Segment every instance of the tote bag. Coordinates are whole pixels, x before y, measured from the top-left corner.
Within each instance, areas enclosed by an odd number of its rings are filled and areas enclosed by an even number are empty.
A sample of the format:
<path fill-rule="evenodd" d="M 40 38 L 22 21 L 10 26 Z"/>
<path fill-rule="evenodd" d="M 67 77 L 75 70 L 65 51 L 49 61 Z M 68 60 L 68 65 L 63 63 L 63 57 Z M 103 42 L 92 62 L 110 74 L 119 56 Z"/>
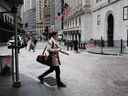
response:
<path fill-rule="evenodd" d="M 37 56 L 36 61 L 44 65 L 51 66 L 51 62 L 49 61 L 51 61 L 50 56 L 51 58 L 50 54 L 48 57 L 45 53 L 45 52 L 47 48 L 47 46 L 45 46 L 45 47 L 42 54 Z"/>

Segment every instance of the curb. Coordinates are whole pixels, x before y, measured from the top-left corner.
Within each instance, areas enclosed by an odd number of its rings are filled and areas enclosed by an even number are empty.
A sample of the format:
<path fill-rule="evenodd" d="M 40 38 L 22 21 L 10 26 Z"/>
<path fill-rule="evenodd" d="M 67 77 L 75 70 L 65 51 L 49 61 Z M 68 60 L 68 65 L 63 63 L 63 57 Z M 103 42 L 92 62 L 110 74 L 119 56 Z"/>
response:
<path fill-rule="evenodd" d="M 86 51 L 89 53 L 95 54 L 106 55 L 111 55 L 118 56 L 120 54 L 116 54 L 106 53 L 102 52 L 104 53 L 98 52 Z"/>

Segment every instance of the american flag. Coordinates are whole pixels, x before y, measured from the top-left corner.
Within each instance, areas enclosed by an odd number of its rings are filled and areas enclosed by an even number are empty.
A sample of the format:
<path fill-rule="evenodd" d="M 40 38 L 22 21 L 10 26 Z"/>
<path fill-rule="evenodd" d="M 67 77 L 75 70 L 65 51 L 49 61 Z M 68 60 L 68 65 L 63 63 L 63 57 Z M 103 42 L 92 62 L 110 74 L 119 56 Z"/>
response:
<path fill-rule="evenodd" d="M 65 2 L 64 9 L 64 17 L 71 15 L 71 13 L 72 11 L 70 6 L 66 3 Z"/>
<path fill-rule="evenodd" d="M 54 17 L 55 20 L 62 20 L 63 17 L 70 16 L 72 11 L 71 10 L 70 6 L 66 3 L 64 4 L 64 8 L 63 8 L 64 10 L 63 14 L 60 12 L 57 13 L 57 16 Z"/>

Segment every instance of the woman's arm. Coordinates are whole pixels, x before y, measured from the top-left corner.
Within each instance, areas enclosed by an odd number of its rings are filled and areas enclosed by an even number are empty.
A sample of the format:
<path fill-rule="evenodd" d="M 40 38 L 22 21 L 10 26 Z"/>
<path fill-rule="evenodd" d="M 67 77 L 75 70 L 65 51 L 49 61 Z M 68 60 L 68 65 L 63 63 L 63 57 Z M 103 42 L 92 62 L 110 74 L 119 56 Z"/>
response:
<path fill-rule="evenodd" d="M 59 52 L 60 50 L 60 48 L 52 48 L 52 46 L 51 42 L 48 42 L 47 49 L 49 52 Z"/>

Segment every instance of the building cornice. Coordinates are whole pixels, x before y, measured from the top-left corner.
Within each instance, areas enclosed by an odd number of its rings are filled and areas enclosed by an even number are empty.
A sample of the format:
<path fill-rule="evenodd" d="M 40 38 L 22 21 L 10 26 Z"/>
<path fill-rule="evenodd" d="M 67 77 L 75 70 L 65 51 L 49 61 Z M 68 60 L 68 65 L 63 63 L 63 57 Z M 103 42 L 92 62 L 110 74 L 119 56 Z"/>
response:
<path fill-rule="evenodd" d="M 91 14 L 92 10 L 91 12 L 91 5 L 84 5 L 83 7 L 81 6 L 77 9 L 76 7 L 76 11 L 75 9 L 71 15 L 66 17 L 64 21 L 67 22 L 65 21 L 70 20 L 78 16 L 85 14 Z"/>
<path fill-rule="evenodd" d="M 94 9 L 93 12 L 95 12 L 107 7 L 116 3 L 119 1 L 122 1 L 120 0 L 115 0 L 117 1 L 110 2 L 106 3 L 108 4 L 102 5 L 98 8 Z"/>

